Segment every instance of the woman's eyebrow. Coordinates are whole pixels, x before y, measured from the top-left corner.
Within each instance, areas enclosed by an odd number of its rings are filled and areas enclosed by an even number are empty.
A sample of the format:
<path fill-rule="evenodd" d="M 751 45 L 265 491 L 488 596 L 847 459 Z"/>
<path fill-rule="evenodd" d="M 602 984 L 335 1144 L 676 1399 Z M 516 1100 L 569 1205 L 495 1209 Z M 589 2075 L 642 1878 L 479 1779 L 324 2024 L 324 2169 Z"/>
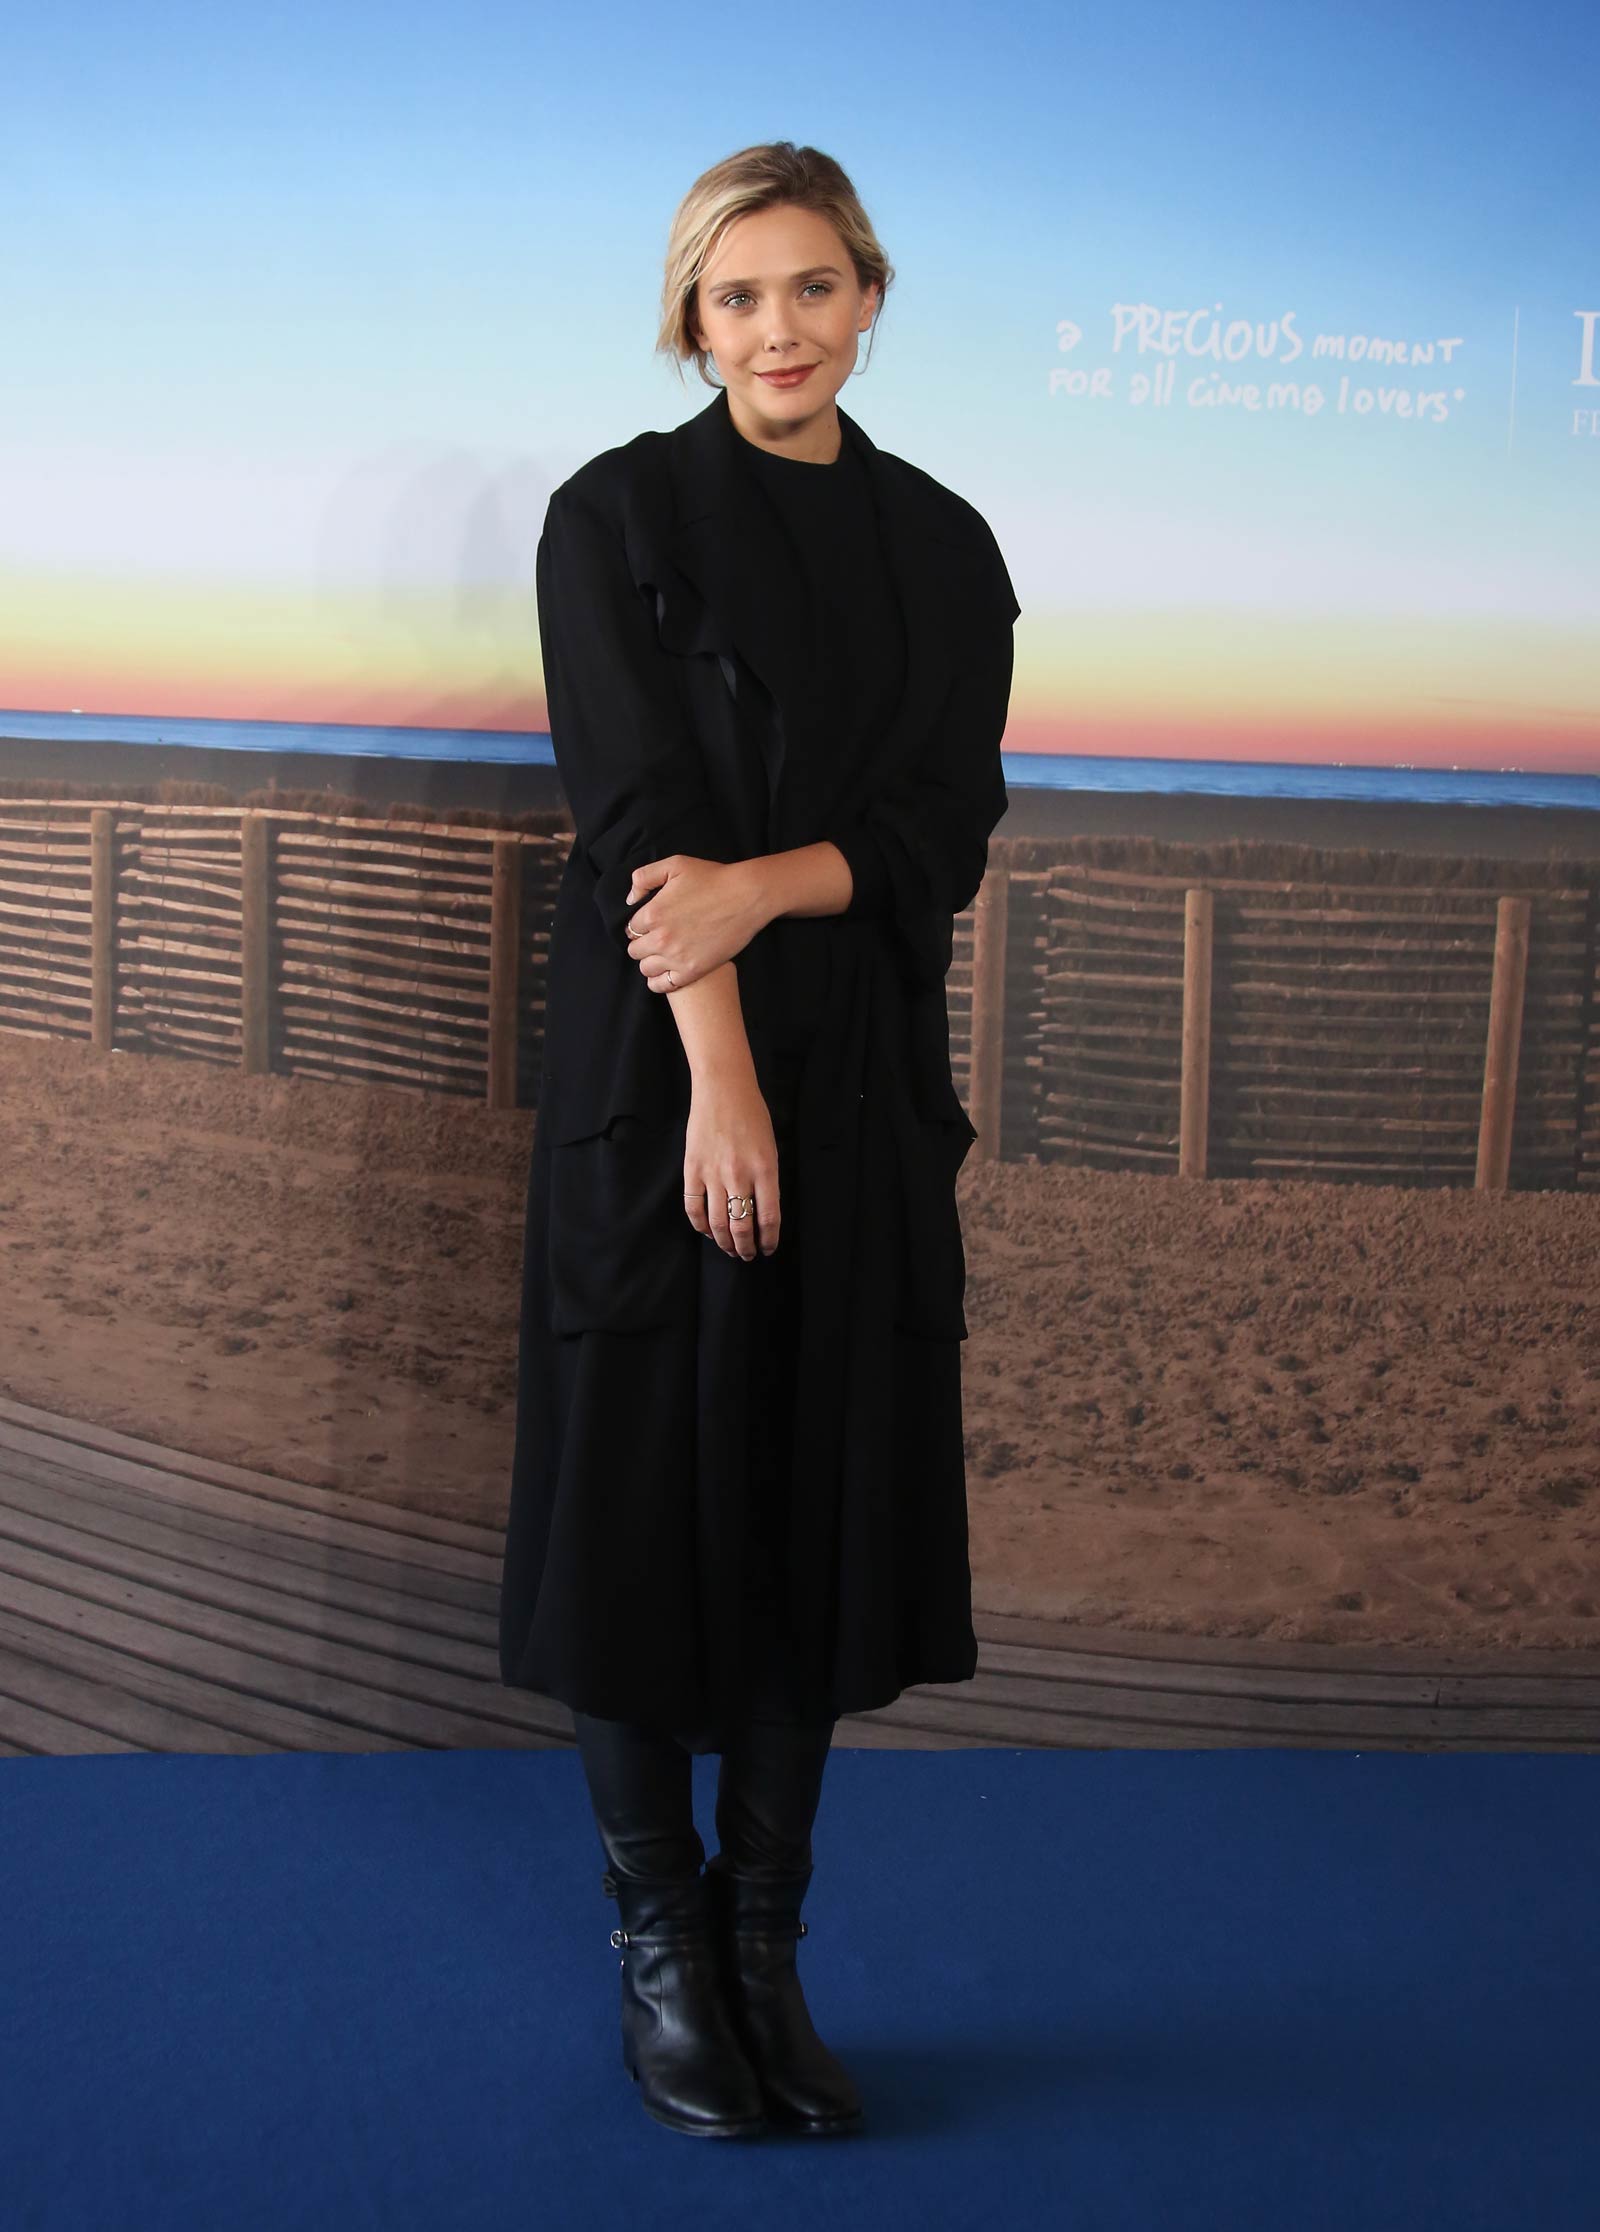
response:
<path fill-rule="evenodd" d="M 821 265 L 808 268 L 790 275 L 794 282 L 814 276 L 825 274 L 842 277 L 839 267 L 831 265 Z M 751 288 L 758 283 L 752 279 L 719 278 L 709 283 L 713 288 L 719 290 L 726 288 Z"/>

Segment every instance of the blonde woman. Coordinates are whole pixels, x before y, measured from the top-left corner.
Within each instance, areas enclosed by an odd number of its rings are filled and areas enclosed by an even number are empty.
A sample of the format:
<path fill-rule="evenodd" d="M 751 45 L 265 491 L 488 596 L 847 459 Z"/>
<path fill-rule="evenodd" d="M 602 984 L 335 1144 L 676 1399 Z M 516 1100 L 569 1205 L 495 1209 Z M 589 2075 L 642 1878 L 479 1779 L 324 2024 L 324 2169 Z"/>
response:
<path fill-rule="evenodd" d="M 556 901 L 528 1211 L 517 1430 L 500 1614 L 502 1678 L 569 1705 L 619 1917 L 624 2060 L 651 2115 L 692 2135 L 853 2132 L 864 2120 L 859 2089 L 813 2027 L 795 1964 L 818 1799 L 836 1718 L 974 1674 L 960 1379 L 965 1271 L 955 1180 L 975 1134 L 952 1082 L 945 987 L 955 916 L 972 904 L 1007 797 L 1001 766 L 1017 602 L 993 533 L 970 503 L 874 442 L 837 404 L 893 275 L 849 178 L 830 156 L 783 141 L 735 153 L 695 181 L 670 228 L 660 349 L 714 388 L 713 399 L 672 433 L 646 432 L 584 463 L 551 496 L 536 567 L 550 734 L 576 830 Z M 708 1864 L 691 1806 L 692 1754 L 718 1752 L 717 1851 Z"/>

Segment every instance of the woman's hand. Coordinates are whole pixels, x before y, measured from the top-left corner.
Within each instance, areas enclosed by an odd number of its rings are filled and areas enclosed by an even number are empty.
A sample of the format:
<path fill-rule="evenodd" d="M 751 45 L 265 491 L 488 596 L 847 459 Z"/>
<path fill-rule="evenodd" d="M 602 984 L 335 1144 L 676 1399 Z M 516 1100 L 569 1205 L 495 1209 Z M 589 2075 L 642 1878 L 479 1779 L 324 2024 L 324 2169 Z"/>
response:
<path fill-rule="evenodd" d="M 628 953 L 638 963 L 650 990 L 663 994 L 683 988 L 735 956 L 772 917 L 755 861 L 724 863 L 678 854 L 635 868 L 627 903 L 637 909 L 629 921 Z"/>
<path fill-rule="evenodd" d="M 770 1257 L 778 1244 L 780 1217 L 778 1162 L 775 1133 L 766 1101 L 753 1078 L 741 1078 L 709 1084 L 693 1083 L 687 1127 L 684 1170 L 685 1210 L 698 1233 L 714 1238 L 724 1253 L 751 1260 L 757 1252 Z M 730 1217 L 727 1205 L 729 1195 L 755 1197 L 747 1215 Z"/>

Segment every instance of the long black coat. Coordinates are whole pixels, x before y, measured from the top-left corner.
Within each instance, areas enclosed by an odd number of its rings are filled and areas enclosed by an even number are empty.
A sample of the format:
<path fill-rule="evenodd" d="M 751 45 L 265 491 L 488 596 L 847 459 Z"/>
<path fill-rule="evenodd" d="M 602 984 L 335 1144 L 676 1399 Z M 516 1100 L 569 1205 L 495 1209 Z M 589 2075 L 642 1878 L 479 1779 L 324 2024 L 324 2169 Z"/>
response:
<path fill-rule="evenodd" d="M 954 916 L 972 903 L 1007 796 L 1000 762 L 1018 604 L 992 532 L 973 506 L 838 416 L 865 463 L 905 628 L 906 682 L 896 718 L 847 757 L 831 798 L 800 778 L 821 718 L 808 652 L 815 620 L 804 575 L 720 392 L 672 433 L 647 432 L 590 460 L 552 494 L 536 563 L 541 640 L 553 749 L 576 827 L 551 926 L 543 1061 L 529 1185 L 516 1444 L 501 1603 L 501 1676 L 593 1713 L 703 1731 L 751 1701 L 779 1636 L 794 1710 L 869 1711 L 913 1683 L 964 1680 L 974 1673 L 960 1390 L 965 1264 L 954 1184 L 975 1135 L 952 1081 L 945 991 Z M 778 1139 L 783 1226 L 776 1253 L 740 1264 L 689 1225 L 681 1198 L 690 1073 L 667 997 L 650 991 L 627 947 L 631 872 L 675 852 L 727 862 L 827 838 L 850 862 L 855 892 L 842 915 L 777 918 L 735 957 L 745 1026 Z"/>

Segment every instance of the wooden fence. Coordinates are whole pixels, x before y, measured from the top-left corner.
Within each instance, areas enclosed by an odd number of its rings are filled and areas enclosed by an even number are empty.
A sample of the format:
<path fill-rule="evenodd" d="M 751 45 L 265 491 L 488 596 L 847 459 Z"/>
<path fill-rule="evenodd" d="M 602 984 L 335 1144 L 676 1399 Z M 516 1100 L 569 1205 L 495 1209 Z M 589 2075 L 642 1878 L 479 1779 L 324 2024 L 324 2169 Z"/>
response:
<path fill-rule="evenodd" d="M 1498 883 L 1284 881 L 1235 875 L 1163 876 L 1070 858 L 1019 871 L 997 847 L 980 897 L 974 1120 L 999 1154 L 1186 1175 L 1344 1178 L 1372 1182 L 1582 1189 L 1600 1185 L 1600 881 L 1563 880 L 1509 863 L 1470 863 Z M 1015 849 L 1034 857 L 1047 848 L 1035 839 Z"/>
<path fill-rule="evenodd" d="M 544 836 L 269 809 L 0 799 L 0 1028 L 83 1038 L 98 1048 L 176 1054 L 265 1071 L 486 1097 L 497 1107 L 532 1101 L 540 1051 L 544 943 L 566 843 Z"/>
<path fill-rule="evenodd" d="M 953 1064 L 985 1154 L 1189 1176 L 1265 1176 L 1578 1189 L 1600 1186 L 1600 883 L 1494 867 L 1499 885 L 1292 881 L 1151 873 L 1087 860 L 1072 842 L 996 841 L 975 907 L 959 919 L 948 990 Z M 570 833 L 407 822 L 271 807 L 0 797 L 0 1029 L 329 1080 L 476 1096 L 497 1107 L 531 1106 L 537 1091 L 547 930 Z"/>

